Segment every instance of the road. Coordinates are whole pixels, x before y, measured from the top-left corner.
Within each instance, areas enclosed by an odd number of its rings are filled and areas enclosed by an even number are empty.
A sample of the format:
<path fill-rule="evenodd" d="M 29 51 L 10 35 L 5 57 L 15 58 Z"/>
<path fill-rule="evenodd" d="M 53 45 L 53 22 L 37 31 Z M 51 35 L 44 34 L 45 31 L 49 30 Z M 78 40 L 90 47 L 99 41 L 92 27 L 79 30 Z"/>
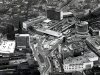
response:
<path fill-rule="evenodd" d="M 36 49 L 34 46 L 34 42 L 32 42 L 31 41 L 30 46 L 33 52 L 33 54 L 38 62 L 39 63 L 41 75 L 48 75 L 49 70 L 51 70 L 51 65 L 48 57 L 46 56 L 45 55 L 41 47 L 41 45 L 39 39 L 37 39 L 38 45 Z M 44 62 L 41 62 L 41 59 L 38 57 L 39 53 L 42 57 Z"/>
<path fill-rule="evenodd" d="M 48 72 L 51 71 L 51 63 L 49 59 L 50 53 L 55 50 L 58 46 L 58 44 L 62 42 L 64 36 L 61 37 L 57 39 L 56 43 L 54 45 L 53 44 L 49 50 L 44 50 L 42 47 L 41 41 L 42 43 L 41 38 L 42 37 L 37 37 L 39 36 L 36 37 L 37 47 L 34 46 L 34 41 L 30 42 L 30 46 L 32 50 L 33 54 L 38 62 L 40 66 L 40 69 L 41 75 L 48 75 Z M 44 62 L 40 61 L 43 59 Z M 31 40 L 32 40 L 32 39 L 31 38 Z M 40 56 L 40 57 L 39 58 L 39 56 Z M 41 60 L 41 58 L 42 58 L 42 59 Z"/>

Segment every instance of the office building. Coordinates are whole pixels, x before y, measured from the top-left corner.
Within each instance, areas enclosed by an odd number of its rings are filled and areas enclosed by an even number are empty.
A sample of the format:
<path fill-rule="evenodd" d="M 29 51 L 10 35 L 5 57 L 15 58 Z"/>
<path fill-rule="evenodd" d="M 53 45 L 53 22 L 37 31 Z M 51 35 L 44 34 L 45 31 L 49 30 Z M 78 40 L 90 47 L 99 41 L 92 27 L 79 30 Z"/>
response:
<path fill-rule="evenodd" d="M 30 35 L 28 34 L 17 34 L 15 35 L 16 47 L 17 49 L 21 49 L 19 48 L 24 49 L 29 48 L 30 42 Z"/>

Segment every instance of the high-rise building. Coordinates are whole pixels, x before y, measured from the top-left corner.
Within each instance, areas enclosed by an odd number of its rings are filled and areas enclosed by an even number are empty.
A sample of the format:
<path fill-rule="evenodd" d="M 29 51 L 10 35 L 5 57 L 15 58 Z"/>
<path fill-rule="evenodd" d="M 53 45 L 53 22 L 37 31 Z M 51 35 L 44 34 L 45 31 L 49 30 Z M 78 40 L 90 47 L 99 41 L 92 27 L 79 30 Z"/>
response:
<path fill-rule="evenodd" d="M 56 9 L 55 8 L 51 8 L 47 10 L 47 18 L 49 18 L 51 20 L 60 20 L 60 11 L 56 11 Z"/>
<path fill-rule="evenodd" d="M 84 21 L 80 22 L 82 23 L 76 25 L 76 32 L 79 34 L 87 34 L 88 32 L 88 22 Z"/>
<path fill-rule="evenodd" d="M 7 35 L 7 39 L 10 40 L 14 40 L 15 39 L 14 26 L 10 24 L 8 24 L 6 28 Z"/>
<path fill-rule="evenodd" d="M 30 36 L 29 34 L 17 34 L 15 35 L 16 47 L 18 49 L 24 49 L 29 48 Z"/>

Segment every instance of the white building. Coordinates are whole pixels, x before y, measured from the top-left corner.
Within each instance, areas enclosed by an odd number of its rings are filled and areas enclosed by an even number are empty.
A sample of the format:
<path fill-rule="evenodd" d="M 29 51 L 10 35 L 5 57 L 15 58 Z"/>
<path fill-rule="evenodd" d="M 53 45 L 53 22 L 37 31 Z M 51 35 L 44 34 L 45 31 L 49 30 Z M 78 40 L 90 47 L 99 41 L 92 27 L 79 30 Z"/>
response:
<path fill-rule="evenodd" d="M 14 53 L 15 47 L 15 41 L 11 41 L 5 40 L 7 41 L 2 41 L 0 44 L 0 53 Z"/>
<path fill-rule="evenodd" d="M 83 56 L 76 57 L 72 58 L 68 58 L 64 60 L 64 64 L 63 67 L 65 72 L 69 72 L 78 71 L 83 71 L 84 69 L 88 69 L 93 67 L 94 63 L 93 65 L 93 62 L 98 60 L 98 56 L 96 56 L 93 52 L 89 52 L 91 53 L 88 53 Z"/>
<path fill-rule="evenodd" d="M 60 11 L 60 20 L 61 20 L 66 16 L 74 16 L 72 12 L 68 12 Z"/>
<path fill-rule="evenodd" d="M 87 53 L 86 54 L 85 52 L 84 57 L 89 59 L 89 61 L 98 61 L 99 58 L 98 57 L 95 53 L 91 52 Z"/>
<path fill-rule="evenodd" d="M 36 23 L 38 23 L 45 20 L 47 18 L 43 16 L 39 16 L 39 17 L 31 19 L 27 20 L 29 21 L 24 21 L 23 24 L 23 28 L 27 30 L 27 27 L 32 26 Z"/>

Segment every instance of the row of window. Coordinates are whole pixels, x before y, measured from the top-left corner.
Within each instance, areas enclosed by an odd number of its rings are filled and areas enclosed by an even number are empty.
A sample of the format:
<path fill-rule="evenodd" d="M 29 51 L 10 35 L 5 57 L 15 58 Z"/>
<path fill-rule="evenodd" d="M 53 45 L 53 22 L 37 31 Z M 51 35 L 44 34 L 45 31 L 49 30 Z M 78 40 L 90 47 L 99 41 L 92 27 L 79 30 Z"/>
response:
<path fill-rule="evenodd" d="M 67 69 L 84 69 L 82 68 L 64 68 Z"/>
<path fill-rule="evenodd" d="M 82 69 L 84 67 L 82 66 L 65 66 L 65 69 Z"/>

